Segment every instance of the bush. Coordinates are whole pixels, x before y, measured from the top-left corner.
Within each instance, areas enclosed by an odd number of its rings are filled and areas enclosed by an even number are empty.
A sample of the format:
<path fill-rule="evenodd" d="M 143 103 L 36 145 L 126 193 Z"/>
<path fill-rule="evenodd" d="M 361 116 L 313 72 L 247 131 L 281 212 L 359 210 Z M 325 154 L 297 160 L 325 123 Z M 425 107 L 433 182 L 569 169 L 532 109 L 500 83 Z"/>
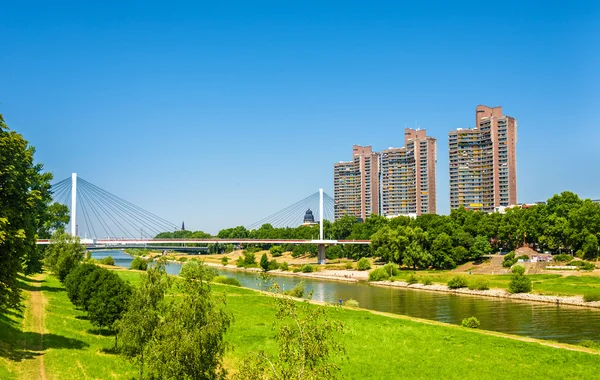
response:
<path fill-rule="evenodd" d="M 177 259 L 179 260 L 177 261 L 182 262 L 187 262 L 188 258 L 186 257 L 181 257 Z"/>
<path fill-rule="evenodd" d="M 115 265 L 115 261 L 113 257 L 112 256 L 108 256 L 106 257 L 105 257 L 100 260 L 100 264 L 113 266 Z"/>
<path fill-rule="evenodd" d="M 390 278 L 392 276 L 398 276 L 400 272 L 397 265 L 392 263 L 389 263 L 383 266 L 383 268 L 390 274 Z"/>
<path fill-rule="evenodd" d="M 595 341 L 589 340 L 584 340 L 580 342 L 579 341 L 578 345 L 583 347 L 590 348 L 598 350 L 600 350 L 600 343 Z"/>
<path fill-rule="evenodd" d="M 476 317 L 472 316 L 473 317 L 465 318 L 463 319 L 461 324 L 463 327 L 472 328 L 477 328 L 480 326 L 480 322 Z"/>
<path fill-rule="evenodd" d="M 431 285 L 433 284 L 433 280 L 429 277 L 425 277 L 421 279 L 422 284 L 425 285 Z"/>
<path fill-rule="evenodd" d="M 468 288 L 471 290 L 489 290 L 489 282 L 485 279 L 477 279 L 469 284 Z"/>
<path fill-rule="evenodd" d="M 521 255 L 517 257 L 516 256 L 517 261 L 521 259 L 525 261 L 530 259 L 531 258 L 527 255 Z"/>
<path fill-rule="evenodd" d="M 141 258 L 142 257 L 136 256 L 132 261 L 130 265 L 130 269 L 146 271 L 148 267 L 148 261 Z"/>
<path fill-rule="evenodd" d="M 306 265 L 302 265 L 301 270 L 304 273 L 310 273 L 314 272 L 314 270 L 313 266 L 309 264 L 304 264 Z"/>
<path fill-rule="evenodd" d="M 366 257 L 362 257 L 357 263 L 357 269 L 360 271 L 368 270 L 371 269 L 371 265 L 369 261 Z"/>
<path fill-rule="evenodd" d="M 290 269 L 288 265 L 287 261 L 285 261 L 280 264 L 279 265 L 279 269 L 285 272 L 286 271 Z"/>
<path fill-rule="evenodd" d="M 413 273 L 412 273 L 407 276 L 406 281 L 409 284 L 415 284 L 419 282 L 419 279 L 417 275 Z"/>
<path fill-rule="evenodd" d="M 223 266 L 227 266 L 229 261 L 229 258 L 225 256 L 221 258 L 221 262 Z"/>
<path fill-rule="evenodd" d="M 556 262 L 568 262 L 572 260 L 574 258 L 570 255 L 566 254 L 559 254 L 553 256 L 553 260 Z"/>
<path fill-rule="evenodd" d="M 256 259 L 254 252 L 245 252 L 243 262 L 245 267 L 255 267 L 257 266 Z"/>
<path fill-rule="evenodd" d="M 594 263 L 590 262 L 583 262 L 583 265 L 580 265 L 580 269 L 583 270 L 592 270 L 596 269 L 596 265 Z"/>
<path fill-rule="evenodd" d="M 358 308 L 359 306 L 359 302 L 353 299 L 348 299 L 345 303 L 346 306 L 350 308 Z"/>
<path fill-rule="evenodd" d="M 589 302 L 600 301 L 600 290 L 593 290 L 585 293 L 584 294 L 583 298 L 585 302 Z"/>
<path fill-rule="evenodd" d="M 389 272 L 388 272 L 383 268 L 377 268 L 369 272 L 369 281 L 384 281 L 389 279 Z"/>
<path fill-rule="evenodd" d="M 513 251 L 511 251 L 504 257 L 503 262 L 503 267 L 508 268 L 512 267 L 517 261 L 517 260 L 515 257 L 515 252 Z"/>
<path fill-rule="evenodd" d="M 292 273 L 297 273 L 301 272 L 301 268 L 297 267 L 292 270 L 294 272 Z"/>
<path fill-rule="evenodd" d="M 510 293 L 527 293 L 531 291 L 532 287 L 531 280 L 524 275 L 526 269 L 522 266 L 519 265 L 512 268 L 512 272 L 511 279 L 508 289 Z"/>
<path fill-rule="evenodd" d="M 464 288 L 468 286 L 468 282 L 466 277 L 462 276 L 455 276 L 449 280 L 447 284 L 448 288 L 453 289 Z"/>
<path fill-rule="evenodd" d="M 282 256 L 282 255 L 284 251 L 284 247 L 275 245 L 270 248 L 270 252 L 273 257 L 277 257 Z"/>
<path fill-rule="evenodd" d="M 348 261 L 345 264 L 345 269 L 347 270 L 351 270 L 353 269 L 353 265 L 352 262 Z"/>
<path fill-rule="evenodd" d="M 237 279 L 224 276 L 217 276 L 212 279 L 212 282 L 217 283 L 225 284 L 234 286 L 241 287 L 241 284 Z"/>
<path fill-rule="evenodd" d="M 268 270 L 275 270 L 279 268 L 279 265 L 275 259 L 269 261 L 268 266 Z"/>
<path fill-rule="evenodd" d="M 290 296 L 298 298 L 302 298 L 304 293 L 305 288 L 305 284 L 304 281 L 300 281 L 294 288 L 288 291 L 284 291 L 283 293 Z"/>

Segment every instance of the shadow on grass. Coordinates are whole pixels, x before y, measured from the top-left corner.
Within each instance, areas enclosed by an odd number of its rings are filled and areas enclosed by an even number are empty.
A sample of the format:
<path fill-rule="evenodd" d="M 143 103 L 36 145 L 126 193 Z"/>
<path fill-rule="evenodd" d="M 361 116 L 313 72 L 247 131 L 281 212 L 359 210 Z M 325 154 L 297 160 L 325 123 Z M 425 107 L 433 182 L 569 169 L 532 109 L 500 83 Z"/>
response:
<path fill-rule="evenodd" d="M 17 276 L 17 279 L 24 282 L 35 283 L 41 283 L 45 281 L 43 280 L 38 280 L 25 276 L 24 275 L 19 273 Z"/>
<path fill-rule="evenodd" d="M 101 328 L 92 328 L 87 330 L 87 332 L 91 334 L 105 336 L 112 336 L 116 335 L 116 332 L 115 331 L 104 328 L 100 329 Z"/>
<path fill-rule="evenodd" d="M 89 317 L 86 315 L 78 315 L 74 317 L 76 318 L 74 319 L 83 320 L 89 320 Z"/>
<path fill-rule="evenodd" d="M 90 346 L 82 341 L 65 337 L 57 334 L 43 334 L 43 349 L 40 349 L 42 340 L 42 335 L 35 332 L 22 332 L 19 325 L 11 320 L 5 315 L 0 315 L 0 358 L 5 358 L 12 361 L 20 362 L 20 361 L 34 358 L 38 356 L 46 349 L 52 348 L 57 349 L 82 349 Z"/>

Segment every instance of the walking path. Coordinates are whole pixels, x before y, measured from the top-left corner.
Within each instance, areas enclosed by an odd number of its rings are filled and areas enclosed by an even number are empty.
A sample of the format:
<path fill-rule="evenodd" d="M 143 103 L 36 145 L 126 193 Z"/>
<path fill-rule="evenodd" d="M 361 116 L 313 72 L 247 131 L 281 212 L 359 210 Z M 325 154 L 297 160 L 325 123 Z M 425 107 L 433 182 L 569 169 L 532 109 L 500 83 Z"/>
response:
<path fill-rule="evenodd" d="M 28 295 L 25 307 L 25 311 L 23 323 L 23 332 L 30 332 L 31 339 L 25 339 L 26 348 L 39 354 L 30 361 L 22 361 L 23 366 L 21 369 L 19 378 L 26 379 L 46 379 L 46 374 L 44 362 L 44 335 L 45 331 L 44 320 L 44 312 L 47 301 L 41 289 L 27 290 Z M 45 275 L 39 274 L 31 278 L 34 287 L 40 288 L 44 281 Z"/>

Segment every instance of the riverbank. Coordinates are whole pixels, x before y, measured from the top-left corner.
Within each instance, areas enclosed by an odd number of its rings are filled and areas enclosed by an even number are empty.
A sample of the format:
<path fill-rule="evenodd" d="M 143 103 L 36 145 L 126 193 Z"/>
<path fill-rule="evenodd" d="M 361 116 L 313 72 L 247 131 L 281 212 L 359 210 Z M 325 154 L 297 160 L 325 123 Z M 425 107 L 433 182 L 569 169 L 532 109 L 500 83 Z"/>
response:
<path fill-rule="evenodd" d="M 582 296 L 557 296 L 527 293 L 521 293 L 513 294 L 501 289 L 477 290 L 472 290 L 465 288 L 451 289 L 444 285 L 434 284 L 430 285 L 416 284 L 411 284 L 401 281 L 379 281 L 377 282 L 370 282 L 370 285 L 376 286 L 408 288 L 411 289 L 437 292 L 452 293 L 461 295 L 478 296 L 497 298 L 504 298 L 523 301 L 550 303 L 558 305 L 565 305 L 581 307 L 596 308 L 600 308 L 600 301 L 585 302 Z"/>

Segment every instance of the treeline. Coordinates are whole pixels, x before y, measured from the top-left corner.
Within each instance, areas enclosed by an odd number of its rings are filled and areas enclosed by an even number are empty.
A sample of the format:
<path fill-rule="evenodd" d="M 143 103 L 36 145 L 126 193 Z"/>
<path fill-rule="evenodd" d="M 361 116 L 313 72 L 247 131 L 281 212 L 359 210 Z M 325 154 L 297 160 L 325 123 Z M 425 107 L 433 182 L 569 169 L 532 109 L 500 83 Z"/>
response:
<path fill-rule="evenodd" d="M 454 210 L 448 215 L 425 214 L 415 218 L 401 217 L 390 219 L 374 214 L 361 223 L 351 216 L 346 216 L 332 223 L 324 221 L 324 238 L 340 240 L 372 240 L 371 246 L 351 245 L 327 247 L 326 254 L 329 259 L 344 257 L 355 259 L 363 257 L 379 257 L 384 261 L 415 267 L 450 268 L 488 253 L 501 251 L 508 252 L 525 245 L 537 250 L 558 253 L 569 253 L 591 261 L 597 259 L 600 252 L 598 240 L 600 232 L 600 205 L 588 199 L 582 200 L 576 194 L 566 191 L 549 199 L 544 203 L 522 208 L 517 207 L 507 210 L 505 214 L 479 212 L 462 209 Z M 320 230 L 317 225 L 292 228 L 275 228 L 268 223 L 251 232 L 242 226 L 220 230 L 217 238 L 272 239 L 316 239 Z M 295 255 L 305 253 L 316 254 L 316 248 L 309 245 L 289 245 L 282 246 L 285 251 L 293 251 Z M 269 249 L 270 245 L 260 245 L 260 249 Z"/>

